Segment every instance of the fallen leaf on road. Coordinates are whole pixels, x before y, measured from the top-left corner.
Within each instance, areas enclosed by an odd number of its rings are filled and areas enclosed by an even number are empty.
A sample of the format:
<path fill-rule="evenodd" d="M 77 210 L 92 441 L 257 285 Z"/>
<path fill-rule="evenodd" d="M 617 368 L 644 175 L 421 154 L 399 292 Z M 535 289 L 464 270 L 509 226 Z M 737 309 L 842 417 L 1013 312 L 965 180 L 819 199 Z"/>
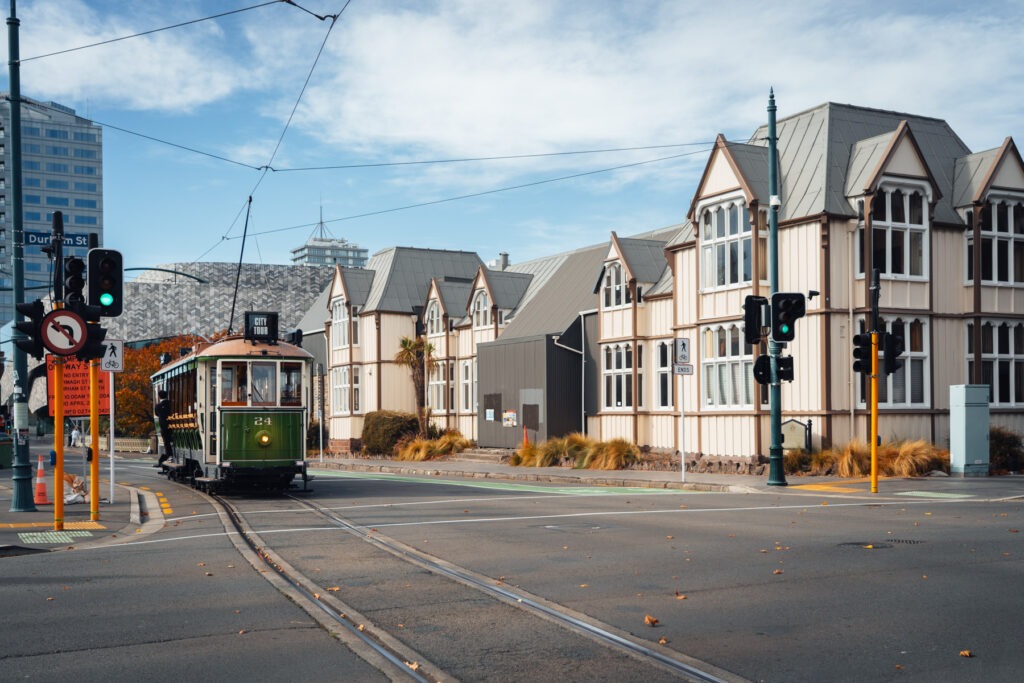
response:
<path fill-rule="evenodd" d="M 313 593 L 313 598 L 319 600 L 320 598 L 320 594 L 318 593 Z"/>
<path fill-rule="evenodd" d="M 645 615 L 644 620 L 645 625 L 653 627 L 659 623 L 659 620 L 648 614 L 649 615 Z"/>
<path fill-rule="evenodd" d="M 213 573 L 211 572 L 205 572 L 205 576 L 209 576 L 207 577 L 213 576 Z"/>
<path fill-rule="evenodd" d="M 47 597 L 46 600 L 48 601 L 52 601 L 56 599 L 53 597 Z"/>
<path fill-rule="evenodd" d="M 580 588 L 588 588 L 589 586 L 590 585 L 586 583 L 582 583 L 581 585 L 580 583 Z"/>
<path fill-rule="evenodd" d="M 772 571 L 774 575 L 779 575 L 784 573 L 784 571 L 780 569 L 776 569 Z"/>
<path fill-rule="evenodd" d="M 668 643 L 669 642 L 667 638 L 663 637 L 661 637 L 658 641 L 659 644 L 664 645 Z"/>
<path fill-rule="evenodd" d="M 667 538 L 666 539 L 670 540 L 674 539 L 674 536 L 670 535 L 669 535 L 665 537 Z"/>
<path fill-rule="evenodd" d="M 408 667 L 414 671 L 415 671 L 419 670 L 420 666 L 421 665 L 417 662 L 405 662 Z"/>
<path fill-rule="evenodd" d="M 197 566 L 203 567 L 201 566 L 206 566 L 206 563 L 204 562 L 200 562 L 196 564 L 198 565 Z"/>
<path fill-rule="evenodd" d="M 239 632 L 240 636 L 242 634 L 246 634 L 248 631 L 245 629 L 241 629 Z"/>
<path fill-rule="evenodd" d="M 333 587 L 328 587 L 327 590 L 331 592 L 336 592 L 340 591 L 340 587 L 336 586 L 331 586 Z"/>
<path fill-rule="evenodd" d="M 974 656 L 971 650 L 961 650 L 959 654 L 961 657 L 970 658 Z"/>

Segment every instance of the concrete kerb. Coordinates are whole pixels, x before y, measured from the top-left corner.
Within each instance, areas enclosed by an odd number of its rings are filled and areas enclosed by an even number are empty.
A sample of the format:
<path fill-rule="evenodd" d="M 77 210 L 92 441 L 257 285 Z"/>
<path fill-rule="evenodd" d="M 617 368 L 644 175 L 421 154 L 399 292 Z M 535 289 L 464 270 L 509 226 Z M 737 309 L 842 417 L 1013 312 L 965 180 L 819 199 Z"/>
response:
<path fill-rule="evenodd" d="M 757 488 L 745 485 L 698 482 L 670 481 L 617 477 L 585 476 L 569 472 L 553 474 L 522 471 L 506 466 L 500 472 L 453 468 L 446 468 L 443 463 L 432 463 L 419 468 L 402 464 L 390 464 L 326 461 L 322 463 L 311 461 L 312 466 L 345 471 L 394 474 L 398 475 L 505 480 L 544 483 L 570 483 L 578 485 L 632 488 L 651 488 L 687 490 L 708 492 L 761 493 Z"/>

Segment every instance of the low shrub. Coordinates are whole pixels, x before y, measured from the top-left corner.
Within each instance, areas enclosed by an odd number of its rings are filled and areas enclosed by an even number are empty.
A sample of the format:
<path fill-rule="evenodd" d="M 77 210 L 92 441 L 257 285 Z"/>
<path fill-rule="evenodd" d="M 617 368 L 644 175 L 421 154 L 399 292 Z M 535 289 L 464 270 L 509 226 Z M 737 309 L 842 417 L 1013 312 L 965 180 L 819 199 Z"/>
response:
<path fill-rule="evenodd" d="M 461 451 L 474 445 L 473 441 L 465 438 L 456 430 L 451 430 L 442 434 L 437 439 L 427 439 L 420 437 L 404 437 L 395 447 L 396 459 L 406 461 L 423 461 Z"/>
<path fill-rule="evenodd" d="M 361 437 L 363 453 L 374 455 L 392 455 L 398 442 L 405 436 L 413 437 L 419 432 L 419 422 L 414 414 L 395 411 L 375 411 L 366 414 Z"/>
<path fill-rule="evenodd" d="M 640 451 L 638 447 L 625 439 L 616 439 L 606 442 L 597 442 L 579 433 L 572 433 L 564 437 L 553 437 L 540 444 L 527 442 L 512 455 L 509 462 L 512 466 L 535 467 L 570 466 L 580 469 L 597 469 L 608 470 L 623 469 L 638 462 L 640 458 Z"/>
<path fill-rule="evenodd" d="M 793 449 L 785 452 L 783 456 L 783 466 L 786 474 L 802 474 L 810 470 L 812 455 L 801 449 Z"/>
<path fill-rule="evenodd" d="M 992 426 L 989 431 L 989 470 L 991 474 L 1019 471 L 1024 468 L 1024 442 L 1020 435 L 1007 428 L 999 426 Z"/>
<path fill-rule="evenodd" d="M 893 442 L 880 445 L 876 451 L 878 471 L 881 476 L 902 477 L 910 477 L 921 476 L 935 470 L 949 471 L 949 453 L 924 440 Z M 824 451 L 811 458 L 810 472 L 821 475 L 832 474 L 842 477 L 851 478 L 869 476 L 871 472 L 871 446 L 863 441 L 853 440 L 838 450 L 833 449 Z"/>

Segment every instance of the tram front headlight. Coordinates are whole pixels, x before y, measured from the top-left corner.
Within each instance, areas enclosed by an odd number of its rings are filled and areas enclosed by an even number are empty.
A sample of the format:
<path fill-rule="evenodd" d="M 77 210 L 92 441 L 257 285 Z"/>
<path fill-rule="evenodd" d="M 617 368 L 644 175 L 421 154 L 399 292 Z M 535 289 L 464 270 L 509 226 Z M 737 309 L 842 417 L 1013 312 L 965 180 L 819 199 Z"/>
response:
<path fill-rule="evenodd" d="M 258 446 L 265 448 L 270 446 L 272 441 L 271 435 L 267 430 L 262 430 L 256 433 L 256 442 Z"/>

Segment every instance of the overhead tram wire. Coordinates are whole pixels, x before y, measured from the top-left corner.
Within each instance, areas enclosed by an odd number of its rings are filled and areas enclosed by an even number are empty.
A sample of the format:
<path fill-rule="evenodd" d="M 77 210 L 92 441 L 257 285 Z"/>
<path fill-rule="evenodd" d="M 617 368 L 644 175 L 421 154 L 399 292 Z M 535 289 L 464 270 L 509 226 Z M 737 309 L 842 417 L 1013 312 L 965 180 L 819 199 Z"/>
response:
<path fill-rule="evenodd" d="M 333 15 L 320 16 L 298 7 L 322 21 L 330 19 L 330 23 L 312 64 L 310 68 L 279 138 L 267 163 L 263 168 L 259 178 L 248 195 L 245 224 L 243 231 L 239 257 L 239 262 L 232 302 L 231 316 L 228 327 L 230 333 L 233 322 L 238 293 L 239 281 L 248 230 L 253 195 L 264 180 L 281 146 L 299 105 L 302 99 L 333 29 L 337 23 L 338 19 L 348 6 L 352 0 L 346 0 L 344 5 L 338 13 Z M 238 220 L 237 215 L 228 231 L 222 237 L 221 241 L 228 239 L 230 232 Z M 213 249 L 212 246 L 204 255 Z M 299 7 L 292 2 L 287 3 Z"/>
<path fill-rule="evenodd" d="M 709 152 L 709 148 L 694 151 L 631 163 L 603 169 L 598 169 L 554 178 L 550 178 L 526 183 L 424 202 L 346 216 L 332 219 L 322 220 L 323 223 L 332 223 L 358 219 L 451 202 L 537 186 L 625 169 Z M 305 228 L 316 224 L 304 224 L 252 233 L 253 237 Z M 222 239 L 238 239 L 238 237 L 226 237 Z"/>
<path fill-rule="evenodd" d="M 260 4 L 238 9 L 232 10 L 209 16 L 159 28 L 119 37 L 81 46 L 21 59 L 21 63 L 60 55 L 135 38 L 216 19 L 276 4 L 287 4 L 299 7 L 289 0 L 271 0 Z"/>

